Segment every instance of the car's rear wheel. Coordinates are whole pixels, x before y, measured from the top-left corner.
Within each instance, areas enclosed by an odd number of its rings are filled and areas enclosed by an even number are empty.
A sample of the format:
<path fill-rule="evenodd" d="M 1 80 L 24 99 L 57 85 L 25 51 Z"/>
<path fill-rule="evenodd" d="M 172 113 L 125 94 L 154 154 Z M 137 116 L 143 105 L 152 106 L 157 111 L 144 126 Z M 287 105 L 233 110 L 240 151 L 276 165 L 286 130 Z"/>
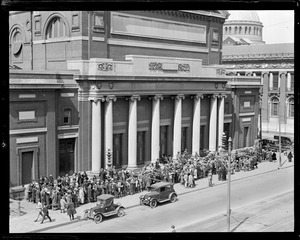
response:
<path fill-rule="evenodd" d="M 85 212 L 84 215 L 84 220 L 88 220 L 88 214 L 89 216 L 88 212 Z"/>
<path fill-rule="evenodd" d="M 117 213 L 118 217 L 121 217 L 125 215 L 125 212 L 123 208 L 119 208 Z"/>
<path fill-rule="evenodd" d="M 150 206 L 151 208 L 155 208 L 157 205 L 157 201 L 158 200 L 154 199 L 150 201 Z"/>
<path fill-rule="evenodd" d="M 172 203 L 176 201 L 176 195 L 174 194 L 172 194 L 170 198 L 170 202 L 172 202 Z"/>
<path fill-rule="evenodd" d="M 101 214 L 97 214 L 96 216 L 95 214 L 94 221 L 94 222 L 98 224 L 99 223 L 102 221 L 102 215 Z"/>

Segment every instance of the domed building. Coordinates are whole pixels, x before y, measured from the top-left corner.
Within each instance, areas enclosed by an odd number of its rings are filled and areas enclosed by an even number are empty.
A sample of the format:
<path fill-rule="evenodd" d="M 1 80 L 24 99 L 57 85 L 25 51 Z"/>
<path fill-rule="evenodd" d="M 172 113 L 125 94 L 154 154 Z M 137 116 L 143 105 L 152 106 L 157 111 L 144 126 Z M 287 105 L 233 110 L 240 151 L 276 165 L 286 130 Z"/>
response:
<path fill-rule="evenodd" d="M 244 45 L 261 44 L 266 43 L 262 39 L 262 33 L 263 25 L 260 21 L 258 14 L 254 11 L 229 11 L 230 14 L 228 18 L 225 22 L 223 26 L 223 45 Z"/>

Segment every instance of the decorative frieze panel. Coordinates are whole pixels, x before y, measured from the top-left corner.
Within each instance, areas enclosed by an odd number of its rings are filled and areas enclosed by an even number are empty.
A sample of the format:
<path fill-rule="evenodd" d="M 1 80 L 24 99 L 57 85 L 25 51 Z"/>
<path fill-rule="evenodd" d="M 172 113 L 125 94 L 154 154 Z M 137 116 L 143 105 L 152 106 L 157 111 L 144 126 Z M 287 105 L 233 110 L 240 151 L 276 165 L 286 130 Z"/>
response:
<path fill-rule="evenodd" d="M 189 72 L 190 70 L 190 65 L 188 64 L 178 64 L 178 71 Z"/>
<path fill-rule="evenodd" d="M 158 62 L 151 62 L 150 61 L 148 70 L 156 70 L 161 71 L 168 70 L 172 70 L 184 72 L 190 72 L 190 65 L 185 63 L 180 63 L 177 68 L 170 68 L 171 65 L 170 64 L 166 64 Z"/>
<path fill-rule="evenodd" d="M 157 70 L 161 71 L 164 69 L 162 67 L 162 63 L 156 62 L 150 62 L 149 65 L 149 70 Z"/>
<path fill-rule="evenodd" d="M 113 71 L 113 63 L 109 62 L 102 62 L 97 64 L 97 69 L 100 71 Z"/>
<path fill-rule="evenodd" d="M 231 68 L 243 69 L 247 69 L 254 68 L 259 69 L 274 68 L 272 69 L 281 68 L 294 68 L 294 63 L 283 63 L 271 64 L 263 63 L 261 64 L 239 64 L 235 65 L 235 64 L 230 67 Z"/>
<path fill-rule="evenodd" d="M 226 74 L 226 70 L 223 68 L 217 68 L 216 70 L 216 74 L 219 75 L 225 75 Z"/>

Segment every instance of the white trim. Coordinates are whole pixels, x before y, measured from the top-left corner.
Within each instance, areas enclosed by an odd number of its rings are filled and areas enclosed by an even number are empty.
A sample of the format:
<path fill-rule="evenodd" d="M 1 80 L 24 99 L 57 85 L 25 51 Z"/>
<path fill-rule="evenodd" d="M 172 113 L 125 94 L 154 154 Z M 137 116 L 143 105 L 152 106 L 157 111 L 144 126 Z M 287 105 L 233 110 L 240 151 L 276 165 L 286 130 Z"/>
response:
<path fill-rule="evenodd" d="M 98 41 L 103 42 L 105 41 L 105 38 L 103 37 L 92 37 L 93 42 L 94 41 Z"/>
<path fill-rule="evenodd" d="M 74 97 L 75 95 L 75 93 L 61 93 L 61 97 Z"/>
<path fill-rule="evenodd" d="M 187 46 L 184 46 L 173 44 L 154 43 L 143 41 L 139 41 L 120 39 L 108 39 L 106 44 L 113 45 L 129 46 L 138 47 L 149 48 L 160 49 L 164 49 L 180 51 L 198 52 L 200 53 L 205 52 L 203 53 L 208 53 L 208 48 Z"/>
<path fill-rule="evenodd" d="M 224 118 L 232 117 L 232 114 L 224 114 Z"/>
<path fill-rule="evenodd" d="M 66 126 L 62 125 L 64 126 L 59 126 L 58 125 L 57 130 L 77 130 L 79 127 L 79 125 L 64 125 Z"/>
<path fill-rule="evenodd" d="M 247 113 L 240 113 L 239 116 L 252 116 L 253 115 L 254 117 L 255 113 L 256 112 L 251 112 Z"/>
<path fill-rule="evenodd" d="M 22 129 L 10 130 L 9 134 L 11 135 L 24 134 L 34 133 L 47 132 L 47 127 L 43 127 L 45 128 L 38 128 Z"/>
<path fill-rule="evenodd" d="M 251 118 L 244 118 L 243 117 L 242 122 L 251 122 Z"/>
<path fill-rule="evenodd" d="M 17 144 L 28 143 L 34 142 L 38 142 L 38 138 L 37 136 L 35 137 L 29 137 L 17 138 L 16 141 Z"/>
<path fill-rule="evenodd" d="M 232 121 L 232 119 L 224 119 L 224 123 L 231 123 Z"/>
<path fill-rule="evenodd" d="M 65 133 L 61 134 L 58 134 L 58 139 L 74 138 L 78 138 L 78 133 Z"/>
<path fill-rule="evenodd" d="M 211 51 L 214 52 L 219 52 L 221 50 L 218 48 L 211 48 Z"/>
<path fill-rule="evenodd" d="M 36 98 L 36 94 L 19 94 L 19 98 Z"/>

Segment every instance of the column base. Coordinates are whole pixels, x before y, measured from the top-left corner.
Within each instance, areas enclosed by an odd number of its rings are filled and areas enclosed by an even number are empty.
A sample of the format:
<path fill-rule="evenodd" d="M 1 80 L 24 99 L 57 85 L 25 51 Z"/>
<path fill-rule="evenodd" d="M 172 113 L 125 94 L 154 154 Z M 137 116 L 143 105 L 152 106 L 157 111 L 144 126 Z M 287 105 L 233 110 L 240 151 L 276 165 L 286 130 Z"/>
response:
<path fill-rule="evenodd" d="M 95 171 L 92 170 L 90 171 L 86 171 L 87 175 L 89 178 L 93 178 L 94 174 L 97 178 L 99 176 L 100 170 L 93 170 Z"/>
<path fill-rule="evenodd" d="M 138 166 L 136 165 L 128 165 L 127 168 L 129 170 L 133 170 L 138 169 Z"/>

